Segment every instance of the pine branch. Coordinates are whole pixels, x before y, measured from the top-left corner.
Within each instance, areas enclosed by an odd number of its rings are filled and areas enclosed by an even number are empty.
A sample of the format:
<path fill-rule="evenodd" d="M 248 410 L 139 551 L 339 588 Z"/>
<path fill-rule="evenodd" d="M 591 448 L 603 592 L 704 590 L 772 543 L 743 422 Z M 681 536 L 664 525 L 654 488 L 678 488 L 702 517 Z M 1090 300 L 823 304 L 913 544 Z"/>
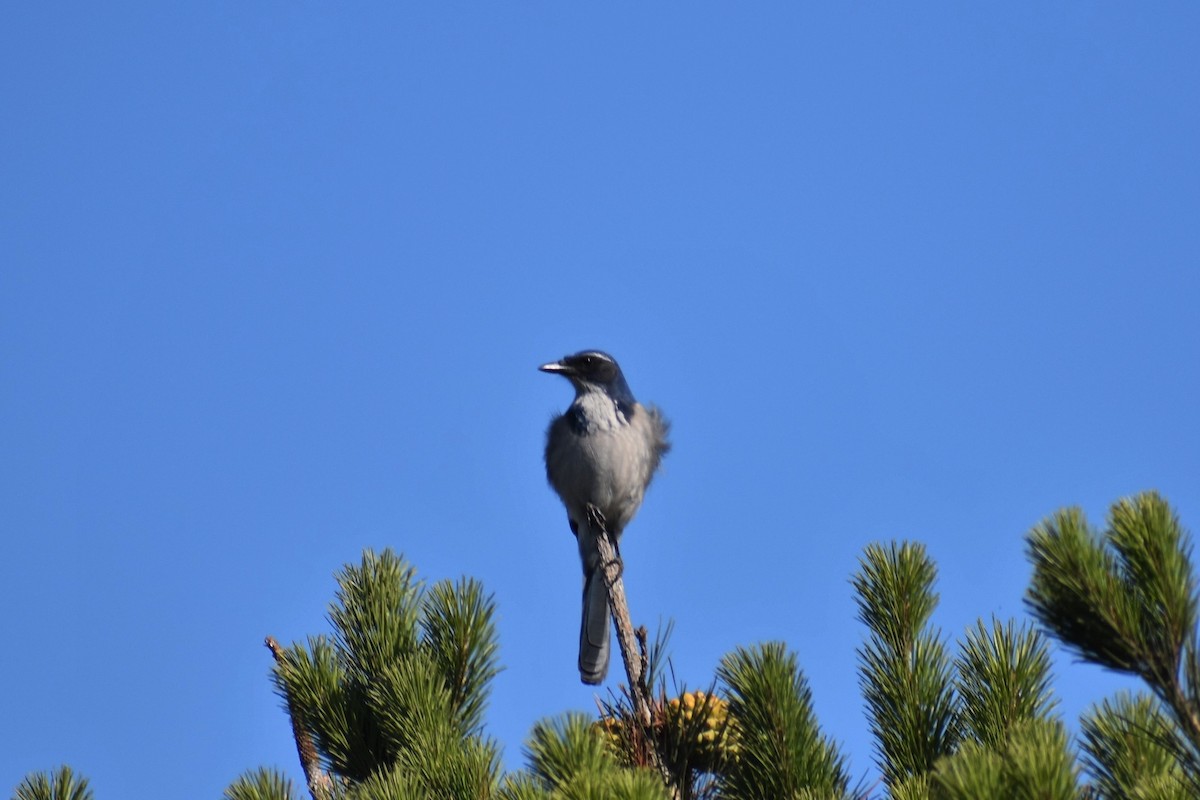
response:
<path fill-rule="evenodd" d="M 1031 718 L 1020 722 L 1011 729 L 1004 740 L 993 746 L 974 741 L 965 741 L 955 753 L 939 760 L 929 779 L 929 796 L 942 800 L 981 800 L 985 798 L 1036 798 L 1040 800 L 1078 800 L 1080 793 L 1077 787 L 1076 766 L 1065 727 L 1058 720 Z"/>
<path fill-rule="evenodd" d="M 294 796 L 292 782 L 279 772 L 272 769 L 260 768 L 244 774 L 227 787 L 223 796 L 224 800 L 293 800 Z"/>
<path fill-rule="evenodd" d="M 719 796 L 733 800 L 757 800 L 761 798 L 797 798 L 804 797 L 841 798 L 849 796 L 846 763 L 836 744 L 821 733 L 812 704 L 811 692 L 794 653 L 787 650 L 782 643 L 770 642 L 747 648 L 739 648 L 722 659 L 717 670 L 717 678 L 726 687 L 736 755 L 722 766 Z"/>
<path fill-rule="evenodd" d="M 27 775 L 14 790 L 13 800 L 93 800 L 94 796 L 87 779 L 77 774 L 67 765 L 63 765 L 52 773 L 40 772 Z"/>
<path fill-rule="evenodd" d="M 330 776 L 321 768 L 317 751 L 312 736 L 305 723 L 299 706 L 294 700 L 290 692 L 285 692 L 287 707 L 299 758 L 313 800 L 329 800 L 332 794 L 332 782 Z M 281 669 L 286 668 L 288 662 L 286 652 L 271 635 L 265 638 L 265 645 L 271 652 Z"/>
<path fill-rule="evenodd" d="M 1011 619 L 1005 625 L 994 619 L 989 629 L 981 620 L 964 636 L 956 663 L 958 675 L 957 685 L 965 731 L 988 748 L 1002 746 L 1015 726 L 1031 720 L 1051 721 L 1055 702 L 1051 692 L 1050 658 L 1047 642 L 1029 623 L 1018 628 Z"/>
<path fill-rule="evenodd" d="M 425 596 L 421 625 L 423 643 L 435 662 L 438 674 L 444 679 L 451 694 L 451 704 L 465 736 L 482 732 L 489 683 L 499 673 L 498 656 L 499 647 L 494 624 L 495 603 L 477 580 L 464 578 L 456 582 L 445 580 L 437 582 Z"/>
<path fill-rule="evenodd" d="M 1063 509 L 1034 528 L 1027 536 L 1027 547 L 1034 570 L 1026 601 L 1042 624 L 1088 661 L 1141 677 L 1170 710 L 1194 749 L 1200 750 L 1200 713 L 1194 681 L 1200 674 L 1195 656 L 1198 609 L 1196 576 L 1191 560 L 1190 538 L 1164 499 L 1150 491 L 1112 504 L 1108 529 L 1101 535 L 1091 529 L 1079 508 Z"/>
<path fill-rule="evenodd" d="M 610 612 L 618 633 L 618 641 L 629 683 L 631 697 L 636 715 L 644 726 L 649 726 L 651 721 L 650 691 L 646 679 L 646 663 L 637 648 L 637 640 L 631 619 L 622 579 L 622 565 L 602 514 L 594 505 L 588 504 L 587 509 L 589 523 L 597 534 L 595 539 L 603 576 L 608 595 Z"/>
<path fill-rule="evenodd" d="M 853 579 L 859 607 L 859 619 L 871 630 L 871 636 L 859 650 L 860 679 L 876 739 L 877 761 L 889 788 L 932 770 L 937 759 L 952 752 L 961 738 L 961 719 L 954 690 L 950 658 L 939 634 L 927 625 L 938 600 L 933 588 L 937 570 L 920 543 L 893 543 L 888 546 L 873 544 L 866 549 L 859 572 Z"/>
<path fill-rule="evenodd" d="M 651 694 L 648 681 L 644 628 L 639 638 L 633 627 L 622 580 L 622 564 L 602 513 L 595 505 L 588 504 L 586 510 L 590 524 L 596 533 L 595 541 L 609 602 L 610 613 L 616 626 L 622 658 L 629 683 L 629 693 L 635 714 L 646 738 L 652 737 L 651 729 L 653 722 Z M 650 761 L 667 787 L 673 787 L 675 782 L 656 748 L 649 747 Z M 639 639 L 642 644 L 641 650 L 637 650 Z"/>
<path fill-rule="evenodd" d="M 1148 786 L 1174 784 L 1174 792 L 1160 794 L 1165 798 L 1182 798 L 1194 796 L 1188 792 L 1181 764 L 1184 746 L 1177 731 L 1158 702 L 1147 696 L 1122 693 L 1110 700 L 1106 699 L 1088 711 L 1081 720 L 1081 747 L 1085 763 L 1103 797 L 1143 797 Z"/>

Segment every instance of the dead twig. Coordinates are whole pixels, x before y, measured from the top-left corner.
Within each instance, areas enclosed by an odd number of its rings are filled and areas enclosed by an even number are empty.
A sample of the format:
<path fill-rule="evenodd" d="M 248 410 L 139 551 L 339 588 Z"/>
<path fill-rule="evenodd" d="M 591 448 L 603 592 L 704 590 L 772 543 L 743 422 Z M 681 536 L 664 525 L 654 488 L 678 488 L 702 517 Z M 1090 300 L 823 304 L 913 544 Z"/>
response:
<path fill-rule="evenodd" d="M 290 693 L 285 691 L 286 704 L 301 765 L 313 800 L 329 800 L 332 795 L 332 779 L 321 767 L 315 744 L 304 723 L 302 711 L 297 706 Z M 287 653 L 272 636 L 266 636 L 265 645 L 272 653 L 278 665 L 287 666 Z"/>
<path fill-rule="evenodd" d="M 628 680 L 635 713 L 643 726 L 649 726 L 651 721 L 649 694 L 645 679 L 646 664 L 638 649 L 621 575 L 622 563 L 603 516 L 595 506 L 589 504 L 587 508 L 589 523 L 593 529 L 603 575 L 609 598 L 610 613 L 617 630 L 617 636 Z"/>

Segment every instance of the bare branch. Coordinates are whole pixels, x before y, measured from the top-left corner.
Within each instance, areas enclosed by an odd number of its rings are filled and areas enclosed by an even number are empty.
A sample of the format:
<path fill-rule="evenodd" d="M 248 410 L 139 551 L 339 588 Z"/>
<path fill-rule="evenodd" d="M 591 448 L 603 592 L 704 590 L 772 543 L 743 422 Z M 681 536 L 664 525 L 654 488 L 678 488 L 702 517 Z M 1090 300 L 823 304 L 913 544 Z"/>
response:
<path fill-rule="evenodd" d="M 292 725 L 293 733 L 301 765 L 313 800 L 329 800 L 332 796 L 332 782 L 330 776 L 321 768 L 317 751 L 311 735 L 304 723 L 302 712 L 294 701 L 290 692 L 286 692 L 287 708 Z M 267 636 L 264 643 L 271 652 L 277 663 L 282 666 L 287 664 L 287 653 L 272 636 Z"/>

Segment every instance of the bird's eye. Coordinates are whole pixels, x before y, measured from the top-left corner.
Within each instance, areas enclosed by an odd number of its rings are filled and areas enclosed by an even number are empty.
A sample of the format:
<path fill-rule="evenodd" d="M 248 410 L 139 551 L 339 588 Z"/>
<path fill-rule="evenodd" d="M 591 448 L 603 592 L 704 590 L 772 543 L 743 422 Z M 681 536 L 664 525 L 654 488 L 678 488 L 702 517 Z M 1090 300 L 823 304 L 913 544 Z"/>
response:
<path fill-rule="evenodd" d="M 590 356 L 585 356 L 583 359 L 583 364 L 590 367 L 594 365 L 595 361 L 594 357 Z"/>

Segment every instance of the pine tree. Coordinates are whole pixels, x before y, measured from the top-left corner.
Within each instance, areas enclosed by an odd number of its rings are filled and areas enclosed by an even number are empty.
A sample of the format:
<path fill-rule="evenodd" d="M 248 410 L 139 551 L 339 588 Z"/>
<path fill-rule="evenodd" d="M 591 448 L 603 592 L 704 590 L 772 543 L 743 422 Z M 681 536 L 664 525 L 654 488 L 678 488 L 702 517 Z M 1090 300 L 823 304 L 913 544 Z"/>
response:
<path fill-rule="evenodd" d="M 475 580 L 442 581 L 428 588 L 417 578 L 415 568 L 389 550 L 377 555 L 368 550 L 358 565 L 346 565 L 337 577 L 338 589 L 328 617 L 334 634 L 311 637 L 306 644 L 293 644 L 277 657 L 272 678 L 292 717 L 302 757 L 310 740 L 319 757 L 325 776 L 305 764 L 313 797 L 383 798 L 491 798 L 501 782 L 497 744 L 483 734 L 483 717 L 490 683 L 498 671 L 493 601 Z M 277 781 L 245 776 L 237 783 L 240 799 L 289 797 L 287 787 Z"/>
<path fill-rule="evenodd" d="M 404 559 L 386 550 L 343 568 L 329 616 L 333 633 L 275 650 L 274 682 L 292 720 L 311 795 L 318 800 L 604 800 L 867 800 L 1181 800 L 1200 797 L 1200 657 L 1197 652 L 1197 585 L 1188 536 L 1163 498 L 1150 492 L 1113 504 L 1105 531 L 1092 530 L 1078 509 L 1063 509 L 1030 530 L 1026 542 L 1034 570 L 1026 601 L 1040 626 L 1087 662 L 1140 677 L 1149 691 L 1102 700 L 1082 718 L 1079 746 L 1074 748 L 1054 707 L 1047 639 L 1033 625 L 993 619 L 974 624 L 954 646 L 929 622 L 937 605 L 935 565 L 922 546 L 908 541 L 868 547 L 852 580 L 867 637 L 858 654 L 860 682 L 867 704 L 882 786 L 851 786 L 846 758 L 820 729 L 800 662 L 781 642 L 736 649 L 722 660 L 707 690 L 668 689 L 664 670 L 667 632 L 643 647 L 651 696 L 650 723 L 643 722 L 627 689 L 605 701 L 599 721 L 576 713 L 537 723 L 526 745 L 526 769 L 502 776 L 496 745 L 482 729 L 488 691 L 498 668 L 493 601 L 474 580 L 442 581 L 427 588 Z M 92 800 L 86 782 L 64 767 L 55 773 L 32 773 L 15 789 L 14 800 Z M 227 800 L 298 800 L 300 792 L 278 771 L 258 769 L 243 775 L 225 791 Z"/>
<path fill-rule="evenodd" d="M 14 790 L 13 800 L 93 800 L 93 795 L 86 778 L 76 775 L 69 766 L 64 765 L 51 773 L 41 772 L 30 774 Z"/>
<path fill-rule="evenodd" d="M 729 714 L 736 737 L 737 753 L 722 765 L 718 779 L 719 797 L 731 800 L 753 800 L 766 797 L 793 798 L 797 800 L 837 800 L 850 797 L 846 760 L 834 743 L 821 733 L 811 703 L 811 693 L 794 654 L 778 643 L 769 643 L 746 649 L 739 649 L 723 658 L 718 668 L 718 677 L 729 699 Z"/>
<path fill-rule="evenodd" d="M 1079 508 L 1064 508 L 1034 528 L 1027 537 L 1027 550 L 1035 569 L 1026 600 L 1037 619 L 1068 648 L 1088 662 L 1142 679 L 1151 694 L 1105 701 L 1091 711 L 1083 723 L 1085 756 L 1102 797 L 1200 797 L 1200 658 L 1197 651 L 1197 584 L 1189 536 L 1165 500 L 1152 491 L 1113 503 L 1104 532 L 1091 528 Z"/>
<path fill-rule="evenodd" d="M 940 634 L 928 625 L 938 599 L 933 590 L 937 569 L 921 545 L 908 542 L 869 546 L 854 581 L 859 603 L 859 617 L 871 633 L 860 653 L 860 679 L 876 739 L 877 762 L 892 800 L 1008 800 L 1015 798 L 1070 800 L 1079 797 L 1075 765 L 1064 726 L 1053 714 L 1054 701 L 1050 693 L 1049 655 L 1043 638 L 1031 628 L 993 620 L 990 628 L 981 621 L 964 636 L 954 660 Z"/>

